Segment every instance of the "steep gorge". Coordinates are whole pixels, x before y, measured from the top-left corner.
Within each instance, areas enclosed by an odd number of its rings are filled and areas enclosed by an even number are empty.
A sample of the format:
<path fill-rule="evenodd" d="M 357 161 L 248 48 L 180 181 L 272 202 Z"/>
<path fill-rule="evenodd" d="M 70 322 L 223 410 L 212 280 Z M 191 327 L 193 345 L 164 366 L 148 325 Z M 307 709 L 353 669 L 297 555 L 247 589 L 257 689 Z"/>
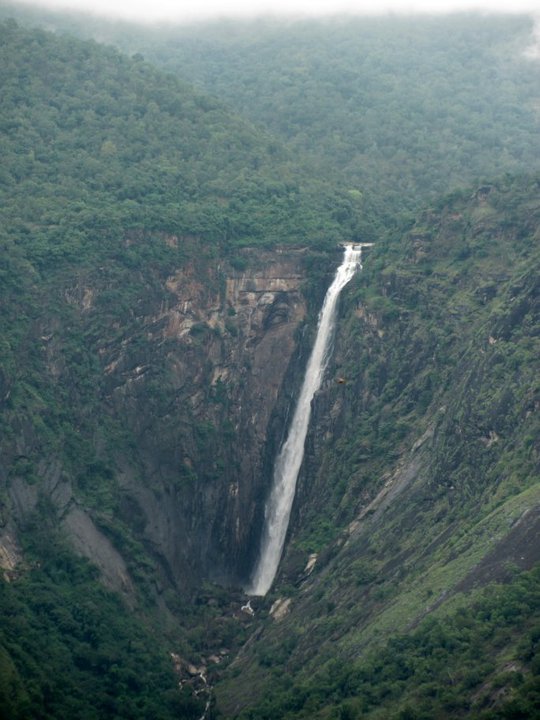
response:
<path fill-rule="evenodd" d="M 255 560 L 273 466 L 302 378 L 322 298 L 341 257 L 338 243 L 358 239 L 358 189 L 340 195 L 292 165 L 286 150 L 209 99 L 144 64 L 91 44 L 24 31 L 9 22 L 0 28 L 7 80 L 2 117 L 5 138 L 0 192 L 1 450 L 0 479 L 0 696 L 10 720 L 112 717 L 200 718 L 204 709 L 231 718 L 352 718 L 507 717 L 504 704 L 525 697 L 538 678 L 538 614 L 539 505 L 538 348 L 539 185 L 537 177 L 506 178 L 438 200 L 413 221 L 397 219 L 383 232 L 363 218 L 378 243 L 340 301 L 333 359 L 313 403 L 305 455 L 277 580 L 268 598 L 248 604 L 241 591 Z M 208 703 L 208 687 L 215 687 L 217 707 Z"/>
<path fill-rule="evenodd" d="M 467 644 L 453 646 L 445 662 L 456 670 L 450 681 L 437 674 L 438 695 L 422 694 L 419 668 L 397 669 L 394 690 L 384 684 L 385 666 L 376 659 L 384 654 L 388 666 L 395 652 L 439 624 L 450 623 L 497 592 L 520 596 L 519 584 L 540 561 L 538 408 L 538 184 L 534 179 L 520 182 L 500 182 L 454 198 L 425 213 L 392 250 L 383 243 L 366 260 L 363 271 L 345 297 L 333 361 L 325 384 L 316 398 L 287 548 L 276 589 L 259 609 L 260 624 L 254 638 L 237 657 L 217 694 L 227 717 L 340 717 L 344 700 L 351 717 L 397 717 L 407 701 L 423 708 L 420 717 L 434 717 L 437 713 L 479 717 L 492 706 L 500 682 L 509 698 L 511 679 L 501 675 L 510 656 L 523 674 L 529 671 L 516 639 L 530 631 L 537 619 L 536 608 L 524 603 L 514 636 L 496 642 L 490 634 L 478 642 L 478 656 L 484 659 L 473 680 Z M 482 683 L 484 695 L 475 696 L 470 689 Z M 379 669 L 378 684 L 368 685 Z"/>
<path fill-rule="evenodd" d="M 261 502 L 268 474 L 267 449 L 275 413 L 286 411 L 289 391 L 283 382 L 297 348 L 297 333 L 306 315 L 306 301 L 302 294 L 302 252 L 285 251 L 272 254 L 259 252 L 256 258 L 245 252 L 249 268 L 237 273 L 213 263 L 202 274 L 187 267 L 167 280 L 172 302 L 161 315 L 144 322 L 154 357 L 149 358 L 151 368 L 159 362 L 162 403 L 149 419 L 144 410 L 150 391 L 143 380 L 137 383 L 124 382 L 113 389 L 122 415 L 131 407 L 125 421 L 134 424 L 138 463 L 124 460 L 121 485 L 132 503 L 136 502 L 145 518 L 144 537 L 166 561 L 176 582 L 182 584 L 185 566 L 191 576 L 238 584 L 249 572 L 260 526 Z M 138 362 L 127 346 L 122 364 L 129 366 Z M 121 364 L 111 374 L 113 382 L 123 377 Z M 146 481 L 144 487 L 136 478 L 141 469 Z M 130 505 L 125 516 L 132 517 L 133 509 Z"/>
<path fill-rule="evenodd" d="M 37 472 L 45 476 L 45 487 L 31 483 L 15 471 L 11 473 L 8 495 L 11 508 L 4 536 L 15 537 L 17 524 L 35 509 L 40 492 L 47 492 L 76 548 L 97 563 L 111 586 L 126 590 L 131 585 L 122 556 L 122 538 L 117 527 L 124 525 L 146 547 L 161 568 L 162 580 L 182 588 L 199 583 L 205 578 L 236 585 L 248 577 L 259 536 L 263 501 L 270 471 L 269 460 L 275 450 L 293 393 L 289 378 L 299 349 L 299 334 L 307 314 L 305 251 L 284 249 L 271 252 L 243 250 L 235 262 L 245 268 L 238 271 L 222 260 L 199 257 L 153 286 L 141 282 L 138 306 L 132 310 L 129 331 L 112 322 L 108 334 L 96 336 L 86 351 L 95 364 L 93 397 L 101 416 L 88 423 L 85 433 L 93 457 L 74 479 L 58 460 L 42 457 Z M 85 278 L 62 293 L 79 334 L 87 335 L 101 309 L 108 284 L 101 279 Z M 45 316 L 40 319 L 40 337 L 50 384 L 75 385 L 64 356 L 73 329 L 60 326 Z M 35 442 L 21 438 L 12 453 L 15 468 L 18 458 L 32 458 Z M 123 434 L 106 438 L 107 424 Z M 174 238 L 164 238 L 163 242 L 179 242 Z"/>
<path fill-rule="evenodd" d="M 4 79 L 3 127 L 12 130 L 4 136 L 1 194 L 2 365 L 0 375 L 3 430 L 0 484 L 6 558 L 23 557 L 25 527 L 34 523 L 53 530 L 60 519 L 75 548 L 99 565 L 108 585 L 131 596 L 137 586 L 154 599 L 167 587 L 189 591 L 205 578 L 236 583 L 247 576 L 256 543 L 260 493 L 264 494 L 269 457 L 281 428 L 275 418 L 287 412 L 287 393 L 294 392 L 295 380 L 284 382 L 301 337 L 297 333 L 307 311 L 304 279 L 310 276 L 311 292 L 320 292 L 317 280 L 332 268 L 328 262 L 314 275 L 306 270 L 318 253 L 292 249 L 317 241 L 327 259 L 347 231 L 333 216 L 333 191 L 290 164 L 286 150 L 215 101 L 144 63 L 98 45 L 20 28 L 10 20 L 0 26 Z"/>
<path fill-rule="evenodd" d="M 242 619 L 238 593 L 219 601 L 218 619 L 229 616 L 240 638 L 243 626 L 254 633 L 227 669 L 212 668 L 219 707 L 226 717 L 264 711 L 265 698 L 274 697 L 277 717 L 285 711 L 289 689 L 275 679 L 290 674 L 296 688 L 336 674 L 333 661 L 361 664 L 398 633 L 421 631 L 424 619 L 467 606 L 486 583 L 511 583 L 538 563 L 538 398 L 535 376 L 538 354 L 538 203 L 536 179 L 486 184 L 472 195 L 461 194 L 426 212 L 407 233 L 381 242 L 366 258 L 363 270 L 343 295 L 333 358 L 321 390 L 317 393 L 285 553 L 274 592 L 255 608 L 255 617 Z M 1 561 L 9 579 L 23 577 L 28 565 L 18 543 L 33 522 L 60 524 L 73 549 L 99 567 L 104 582 L 136 606 L 141 594 L 164 611 L 171 602 L 170 590 L 182 597 L 199 596 L 207 580 L 237 586 L 245 582 L 254 563 L 274 458 L 304 369 L 311 325 L 340 254 L 301 249 L 241 250 L 231 259 L 215 257 L 198 239 L 163 235 L 158 240 L 167 246 L 183 243 L 188 258 L 174 270 L 148 266 L 143 273 L 124 267 L 121 277 L 137 301 L 128 307 L 111 303 L 119 266 L 62 275 L 61 307 L 41 308 L 26 343 L 39 349 L 40 381 L 25 407 L 13 402 L 22 389 L 6 375 L 3 399 L 8 432 L 2 440 L 9 474 L 5 479 Z M 59 444 L 44 433 L 43 424 L 56 422 L 44 400 L 55 393 L 70 406 L 69 429 L 63 426 Z M 502 660 L 478 678 L 496 684 Z M 149 239 L 128 233 L 123 244 L 132 250 Z M 315 717 L 334 701 L 323 699 L 308 711 Z M 511 642 L 500 652 L 517 654 Z M 213 648 L 211 636 L 199 648 Z"/>

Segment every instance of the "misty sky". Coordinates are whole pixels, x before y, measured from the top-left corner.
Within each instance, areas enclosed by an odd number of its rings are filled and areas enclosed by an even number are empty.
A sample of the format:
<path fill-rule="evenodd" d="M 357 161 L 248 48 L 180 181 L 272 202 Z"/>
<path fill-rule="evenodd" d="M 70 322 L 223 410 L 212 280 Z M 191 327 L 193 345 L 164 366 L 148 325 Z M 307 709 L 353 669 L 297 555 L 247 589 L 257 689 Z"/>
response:
<path fill-rule="evenodd" d="M 61 9 L 78 9 L 118 17 L 140 20 L 188 20 L 212 17 L 235 16 L 250 16 L 269 13 L 281 15 L 307 14 L 312 15 L 329 14 L 344 11 L 357 13 L 426 11 L 431 12 L 445 12 L 455 10 L 473 10 L 507 12 L 528 12 L 539 14 L 540 8 L 539 0 L 228 0 L 17 0 L 32 5 L 40 5 Z"/>

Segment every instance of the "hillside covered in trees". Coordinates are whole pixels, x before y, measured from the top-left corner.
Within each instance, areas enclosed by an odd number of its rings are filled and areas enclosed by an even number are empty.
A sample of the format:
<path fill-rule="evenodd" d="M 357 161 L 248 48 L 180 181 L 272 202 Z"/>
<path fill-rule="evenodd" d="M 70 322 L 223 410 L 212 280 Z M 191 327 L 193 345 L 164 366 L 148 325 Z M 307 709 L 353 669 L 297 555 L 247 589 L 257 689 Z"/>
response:
<path fill-rule="evenodd" d="M 540 162 L 537 138 L 539 131 L 537 61 L 530 51 L 535 45 L 533 18 L 525 16 L 458 14 L 447 16 L 343 17 L 283 22 L 279 20 L 227 21 L 171 26 L 139 26 L 87 17 L 83 25 L 79 17 L 17 9 L 31 21 L 117 45 L 125 52 L 142 55 L 148 60 L 227 102 L 230 108 L 286 142 L 298 165 L 308 162 L 313 174 L 344 187 L 363 213 L 362 233 L 384 232 L 398 214 L 417 210 L 440 194 L 508 172 L 534 171 Z"/>
<path fill-rule="evenodd" d="M 540 521 L 539 333 L 540 169 L 538 133 L 538 61 L 523 54 L 531 40 L 531 19 L 467 16 L 214 24 L 154 29 L 4 5 L 0 27 L 0 244 L 0 718 L 321 718 L 534 718 L 540 711 L 538 585 Z M 374 241 L 357 276 L 343 293 L 331 365 L 317 394 L 284 555 L 274 587 L 266 598 L 253 599 L 251 615 L 243 589 L 257 552 L 273 461 L 292 413 L 324 294 L 340 257 L 340 242 Z"/>
<path fill-rule="evenodd" d="M 423 214 L 411 230 L 373 250 L 344 303 L 332 374 L 315 402 L 313 428 L 300 481 L 299 502 L 279 587 L 267 604 L 284 595 L 290 599 L 289 614 L 266 623 L 257 640 L 241 653 L 222 692 L 227 709 L 249 708 L 239 717 L 352 717 L 397 718 L 471 717 L 480 718 L 533 717 L 538 707 L 537 661 L 539 528 L 538 321 L 540 197 L 538 179 L 496 183 L 442 202 Z M 313 572 L 305 574 L 306 553 L 318 556 Z M 252 711 L 254 695 L 261 703 Z"/>
<path fill-rule="evenodd" d="M 539 160 L 536 136 L 539 130 L 537 64 L 525 54 L 533 41 L 530 18 L 464 15 L 446 17 L 340 18 L 292 23 L 264 22 L 201 25 L 156 32 L 156 36 L 108 36 L 125 47 L 138 47 L 151 60 L 182 75 L 208 92 L 223 98 L 235 109 L 288 142 L 299 157 L 310 156 L 320 172 L 346 180 L 351 191 L 366 194 L 379 217 L 390 219 L 396 212 L 413 209 L 442 193 L 500 173 L 537 168 Z"/>
<path fill-rule="evenodd" d="M 1 27 L 2 82 L 1 283 L 2 355 L 0 373 L 2 413 L 2 523 L 8 570 L 11 556 L 27 558 L 20 582 L 3 583 L 3 679 L 7 717 L 93 717 L 92 713 L 125 713 L 124 717 L 173 717 L 179 705 L 201 715 L 196 701 L 175 699 L 173 668 L 163 651 L 158 661 L 156 641 L 126 613 L 115 625 L 118 603 L 95 584 L 95 573 L 70 555 L 55 525 L 66 508 L 51 506 L 50 486 L 70 488 L 61 503 L 93 507 L 117 545 L 136 542 L 113 518 L 120 501 L 112 454 L 129 454 L 134 441 L 123 419 L 111 413 L 103 355 L 133 339 L 137 364 L 146 352 L 148 313 L 158 312 L 170 295 L 164 283 L 173 272 L 196 260 L 203 266 L 213 258 L 234 258 L 233 249 L 246 244 L 262 246 L 306 242 L 306 236 L 325 246 L 351 235 L 334 217 L 340 199 L 327 185 L 313 181 L 296 168 L 281 145 L 228 112 L 222 105 L 146 64 L 97 45 L 22 29 L 10 20 Z M 128 572 L 148 588 L 149 561 L 137 543 L 128 551 L 135 564 Z M 155 702 L 165 687 L 174 695 L 157 711 Z M 110 687 L 98 690 L 96 682 L 108 672 Z M 127 687 L 139 697 L 136 708 L 126 700 Z M 18 501 L 13 487 L 21 482 L 25 498 Z M 156 365 L 153 385 L 165 384 Z M 137 647 L 134 661 L 128 661 L 129 649 Z M 203 454 L 210 440 L 200 436 Z M 123 670 L 111 675 L 111 667 L 120 664 Z M 169 642 L 184 647 L 184 639 Z"/>

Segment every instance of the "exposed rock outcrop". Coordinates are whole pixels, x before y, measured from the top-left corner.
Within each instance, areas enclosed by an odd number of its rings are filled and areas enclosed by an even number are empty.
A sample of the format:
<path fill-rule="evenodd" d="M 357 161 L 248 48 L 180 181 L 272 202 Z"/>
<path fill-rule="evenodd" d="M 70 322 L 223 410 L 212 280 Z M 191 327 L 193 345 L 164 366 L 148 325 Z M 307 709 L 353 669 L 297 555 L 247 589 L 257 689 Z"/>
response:
<path fill-rule="evenodd" d="M 115 458 L 121 490 L 120 511 L 126 522 L 137 527 L 137 535 L 152 551 L 167 578 L 183 586 L 197 578 L 208 577 L 221 582 L 240 582 L 247 576 L 258 537 L 263 498 L 267 481 L 266 450 L 273 416 L 282 395 L 292 394 L 285 381 L 288 369 L 297 349 L 297 332 L 306 315 L 306 301 L 302 293 L 304 252 L 297 250 L 266 252 L 245 250 L 242 259 L 247 269 L 239 271 L 221 262 L 193 262 L 165 279 L 166 299 L 155 313 L 138 318 L 138 332 L 116 345 L 99 348 L 108 400 L 113 415 L 131 431 L 136 446 L 132 457 L 120 451 Z"/>

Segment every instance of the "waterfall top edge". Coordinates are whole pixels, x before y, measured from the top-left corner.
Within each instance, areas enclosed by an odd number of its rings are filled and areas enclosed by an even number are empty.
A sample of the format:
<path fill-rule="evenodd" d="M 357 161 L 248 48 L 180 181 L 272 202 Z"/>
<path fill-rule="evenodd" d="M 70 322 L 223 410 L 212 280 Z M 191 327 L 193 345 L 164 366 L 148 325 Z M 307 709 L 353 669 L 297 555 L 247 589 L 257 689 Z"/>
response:
<path fill-rule="evenodd" d="M 351 248 L 354 250 L 356 250 L 368 247 L 372 247 L 376 244 L 374 243 L 363 242 L 361 243 L 355 243 L 351 242 L 347 243 L 343 242 L 345 243 L 340 243 L 339 246 L 343 248 Z"/>

